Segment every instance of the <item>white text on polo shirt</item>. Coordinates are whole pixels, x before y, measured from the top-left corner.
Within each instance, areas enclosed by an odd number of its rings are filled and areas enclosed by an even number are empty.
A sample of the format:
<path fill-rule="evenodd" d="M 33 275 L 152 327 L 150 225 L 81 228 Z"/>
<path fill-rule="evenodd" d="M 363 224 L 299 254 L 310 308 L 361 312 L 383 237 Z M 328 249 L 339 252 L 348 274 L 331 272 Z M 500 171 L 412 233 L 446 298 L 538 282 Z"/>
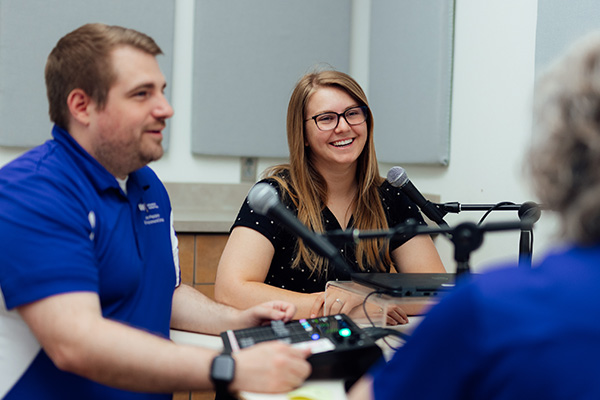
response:
<path fill-rule="evenodd" d="M 147 214 L 144 217 L 144 224 L 149 225 L 159 223 L 161 223 L 165 221 L 158 212 L 154 214 Z M 138 204 L 140 211 L 145 211 L 148 213 L 152 210 L 159 209 L 158 205 L 154 202 L 150 203 L 142 203 Z"/>

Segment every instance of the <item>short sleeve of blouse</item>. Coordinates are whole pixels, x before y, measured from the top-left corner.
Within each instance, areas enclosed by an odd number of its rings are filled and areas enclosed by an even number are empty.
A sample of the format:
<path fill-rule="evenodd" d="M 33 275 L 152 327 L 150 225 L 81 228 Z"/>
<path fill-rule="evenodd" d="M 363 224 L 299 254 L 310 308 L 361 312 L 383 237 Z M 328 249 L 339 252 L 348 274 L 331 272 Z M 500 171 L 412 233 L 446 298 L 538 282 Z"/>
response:
<path fill-rule="evenodd" d="M 235 227 L 242 226 L 252 229 L 260 233 L 264 236 L 277 248 L 277 243 L 281 233 L 282 229 L 281 225 L 271 218 L 260 214 L 252 209 L 250 205 L 247 197 L 246 197 L 231 228 L 232 231 Z M 275 188 L 281 200 L 281 191 L 278 184 L 272 179 L 264 179 L 256 184 L 265 182 L 271 185 Z"/>
<path fill-rule="evenodd" d="M 422 215 L 415 203 L 411 200 L 398 188 L 393 187 L 389 182 L 385 181 L 380 187 L 380 193 L 384 210 L 387 217 L 389 229 L 405 223 L 410 219 L 414 220 L 421 225 L 426 225 Z M 390 247 L 392 251 L 414 236 L 415 235 L 402 234 L 394 238 L 390 242 Z"/>

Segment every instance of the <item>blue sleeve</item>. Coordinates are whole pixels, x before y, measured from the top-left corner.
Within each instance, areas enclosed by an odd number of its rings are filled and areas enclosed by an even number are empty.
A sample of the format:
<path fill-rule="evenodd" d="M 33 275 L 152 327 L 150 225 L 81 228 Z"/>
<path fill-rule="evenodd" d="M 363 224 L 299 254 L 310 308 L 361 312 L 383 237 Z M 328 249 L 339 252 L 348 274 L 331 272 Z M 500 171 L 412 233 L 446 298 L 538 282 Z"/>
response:
<path fill-rule="evenodd" d="M 468 380 L 476 378 L 479 353 L 479 328 L 472 299 L 472 292 L 461 288 L 449 295 L 430 311 L 404 346 L 399 349 L 388 363 L 374 368 L 370 373 L 373 378 L 373 388 L 376 400 L 387 400 L 403 398 L 409 399 L 428 398 L 459 399 L 466 398 L 469 389 Z"/>
<path fill-rule="evenodd" d="M 8 309 L 60 293 L 75 291 L 98 291 L 98 275 L 92 255 L 93 244 L 89 237 L 91 232 L 88 221 L 88 215 L 77 200 L 77 194 L 66 190 L 50 179 L 39 176 L 18 181 L 4 187 L 0 194 L 0 249 L 2 264 L 0 270 L 0 285 Z"/>

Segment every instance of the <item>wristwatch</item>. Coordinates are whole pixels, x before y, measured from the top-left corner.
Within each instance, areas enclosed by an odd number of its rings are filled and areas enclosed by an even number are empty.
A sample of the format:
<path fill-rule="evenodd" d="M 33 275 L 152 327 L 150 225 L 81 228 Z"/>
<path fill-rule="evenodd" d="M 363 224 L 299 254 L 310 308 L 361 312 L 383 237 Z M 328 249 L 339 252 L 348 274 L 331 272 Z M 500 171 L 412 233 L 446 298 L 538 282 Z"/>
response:
<path fill-rule="evenodd" d="M 228 391 L 229 384 L 233 381 L 235 373 L 235 361 L 231 355 L 227 354 L 222 354 L 217 356 L 212 360 L 210 374 L 210 379 L 214 384 L 216 392 L 225 393 Z"/>

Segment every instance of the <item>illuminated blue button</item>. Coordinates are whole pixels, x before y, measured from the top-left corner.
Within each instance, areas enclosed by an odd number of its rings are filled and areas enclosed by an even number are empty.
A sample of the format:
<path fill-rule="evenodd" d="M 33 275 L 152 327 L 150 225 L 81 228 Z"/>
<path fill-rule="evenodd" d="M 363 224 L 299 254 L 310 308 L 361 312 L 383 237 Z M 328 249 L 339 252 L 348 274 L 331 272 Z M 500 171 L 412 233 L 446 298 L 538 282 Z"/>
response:
<path fill-rule="evenodd" d="M 321 336 L 317 333 L 315 333 L 311 335 L 311 339 L 314 340 L 318 340 L 320 337 Z"/>

